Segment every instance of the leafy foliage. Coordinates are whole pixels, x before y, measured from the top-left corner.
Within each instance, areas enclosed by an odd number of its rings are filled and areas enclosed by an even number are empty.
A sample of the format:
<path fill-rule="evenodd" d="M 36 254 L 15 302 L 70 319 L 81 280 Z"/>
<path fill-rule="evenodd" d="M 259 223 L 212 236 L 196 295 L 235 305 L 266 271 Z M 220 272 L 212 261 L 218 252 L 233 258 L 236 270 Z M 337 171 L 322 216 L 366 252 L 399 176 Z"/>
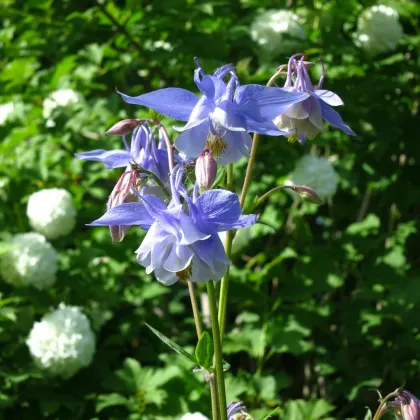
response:
<path fill-rule="evenodd" d="M 236 236 L 224 354 L 231 368 L 227 374 L 228 399 L 242 399 L 257 420 L 268 416 L 299 420 L 363 418 L 366 406 L 377 405 L 373 387 L 387 391 L 403 384 L 418 395 L 420 336 L 418 321 L 420 310 L 418 239 L 420 190 L 417 182 L 420 147 L 416 137 L 418 126 L 420 6 L 415 0 L 386 1 L 399 12 L 405 35 L 397 50 L 371 59 L 351 42 L 358 14 L 372 2 L 331 0 L 327 2 L 300 0 L 293 2 L 244 0 L 232 2 L 162 0 L 156 1 L 4 0 L 0 6 L 3 24 L 0 30 L 0 65 L 1 103 L 14 102 L 14 110 L 0 126 L 0 254 L 7 251 L 6 240 L 13 234 L 30 231 L 25 209 L 29 195 L 43 188 L 62 187 L 70 190 L 78 212 L 77 229 L 70 235 L 51 242 L 60 254 L 58 280 L 51 290 L 17 289 L 0 282 L 0 417 L 30 419 L 50 418 L 71 419 L 172 419 L 188 411 L 209 414 L 209 391 L 202 373 L 193 373 L 192 364 L 170 350 L 143 325 L 147 321 L 192 354 L 197 343 L 186 285 L 181 283 L 168 288 L 159 284 L 136 263 L 134 254 L 143 233 L 132 228 L 122 244 L 112 244 L 107 229 L 84 226 L 101 215 L 119 172 L 105 170 L 100 164 L 80 162 L 72 157 L 77 152 L 98 148 L 120 148 L 119 138 L 103 134 L 119 119 L 148 117 L 148 110 L 125 105 L 115 92 L 115 87 L 133 96 L 166 85 L 193 89 L 193 55 L 198 55 L 204 68 L 213 69 L 228 61 L 236 64 L 242 83 L 266 83 L 269 77 L 288 58 L 279 50 L 278 61 L 259 63 L 258 50 L 248 34 L 251 21 L 260 9 L 289 7 L 302 19 L 307 38 L 301 49 L 314 61 L 321 56 L 326 68 L 325 88 L 338 92 L 346 104 L 340 113 L 358 135 L 353 139 L 331 129 L 303 146 L 288 143 L 285 138 L 262 138 L 250 200 L 283 183 L 299 157 L 308 152 L 329 157 L 340 177 L 338 193 L 324 206 L 295 202 L 287 193 L 275 192 L 259 207 L 261 223 Z M 25 341 L 33 323 L 61 302 L 81 306 L 91 320 L 98 340 L 94 362 L 67 381 L 47 377 L 33 365 Z M 43 100 L 58 89 L 73 89 L 83 97 L 77 103 L 56 107 L 47 118 L 43 113 Z M 243 180 L 245 161 L 235 166 L 234 182 L 238 192 Z M 207 366 L 210 345 L 199 355 Z M 198 290 L 205 300 L 205 289 Z"/>

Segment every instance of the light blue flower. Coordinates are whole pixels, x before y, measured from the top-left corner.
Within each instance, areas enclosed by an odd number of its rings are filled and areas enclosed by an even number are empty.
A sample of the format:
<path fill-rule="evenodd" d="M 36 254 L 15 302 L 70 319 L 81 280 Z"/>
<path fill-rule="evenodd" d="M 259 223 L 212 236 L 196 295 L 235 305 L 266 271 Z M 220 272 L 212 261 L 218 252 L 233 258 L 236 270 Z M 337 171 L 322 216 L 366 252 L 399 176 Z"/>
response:
<path fill-rule="evenodd" d="M 256 215 L 243 216 L 237 195 L 228 191 L 220 190 L 209 190 L 198 196 L 198 184 L 194 190 L 193 197 L 188 197 L 186 189 L 182 184 L 183 169 L 176 167 L 171 176 L 171 188 L 172 198 L 168 205 L 154 195 L 138 195 L 140 202 L 125 203 L 112 208 L 103 216 L 90 225 L 97 226 L 122 226 L 137 225 L 148 231 L 142 243 L 136 252 L 138 262 L 145 267 L 148 274 L 153 272 L 158 280 L 165 285 L 172 285 L 180 279 L 202 282 L 213 280 L 217 281 L 225 274 L 227 267 L 230 263 L 218 234 L 220 232 L 250 226 L 256 222 Z"/>
<path fill-rule="evenodd" d="M 187 123 L 184 127 L 174 127 L 181 132 L 175 142 L 176 147 L 188 157 L 195 158 L 206 148 L 211 149 L 220 164 L 232 163 L 249 154 L 251 139 L 248 132 L 255 132 L 270 135 L 277 135 L 286 134 L 276 128 L 272 121 L 294 104 L 308 98 L 309 94 L 304 92 L 292 92 L 253 84 L 241 86 L 232 65 L 226 65 L 215 71 L 212 76 L 206 74 L 197 61 L 197 67 L 194 74 L 194 80 L 202 95 L 200 99 L 190 91 L 179 88 L 167 88 L 161 89 L 135 97 L 120 94 L 127 103 L 147 106 L 162 114 Z M 231 76 L 229 81 L 226 85 L 222 78 L 227 75 Z"/>
<path fill-rule="evenodd" d="M 168 178 L 169 172 L 169 166 L 166 145 L 161 139 L 157 142 L 153 133 L 146 123 L 140 126 L 135 128 L 131 136 L 131 144 L 129 147 L 125 133 L 122 137 L 125 146 L 125 150 L 105 150 L 101 149 L 78 153 L 74 154 L 79 160 L 102 161 L 107 169 L 130 166 L 130 164 L 134 164 L 153 173 L 164 183 Z M 179 160 L 177 154 L 175 159 Z"/>
<path fill-rule="evenodd" d="M 354 131 L 347 125 L 343 121 L 341 117 L 331 106 L 336 106 L 343 105 L 343 102 L 339 96 L 331 91 L 322 89 L 324 77 L 324 66 L 322 69 L 322 75 L 316 90 L 313 86 L 304 60 L 304 54 L 295 54 L 289 60 L 287 78 L 284 87 L 279 90 L 291 92 L 307 92 L 310 96 L 303 101 L 294 104 L 283 113 L 278 115 L 274 121 L 278 128 L 292 133 L 290 140 L 298 140 L 302 143 L 308 139 L 312 139 L 323 130 L 323 119 L 333 126 L 338 128 L 347 134 L 351 135 L 355 135 Z M 295 58 L 301 56 L 299 60 Z"/>

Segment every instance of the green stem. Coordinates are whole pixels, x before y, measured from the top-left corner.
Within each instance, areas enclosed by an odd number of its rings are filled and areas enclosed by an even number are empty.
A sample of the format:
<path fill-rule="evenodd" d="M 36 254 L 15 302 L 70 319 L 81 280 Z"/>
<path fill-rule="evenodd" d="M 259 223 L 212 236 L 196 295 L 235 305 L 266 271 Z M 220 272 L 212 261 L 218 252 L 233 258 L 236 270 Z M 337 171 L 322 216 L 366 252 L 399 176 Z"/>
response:
<path fill-rule="evenodd" d="M 254 132 L 251 150 L 243 186 L 240 201 L 241 206 L 243 209 L 248 189 L 250 184 L 254 161 L 255 161 L 256 155 L 259 139 L 259 134 Z M 283 73 L 285 73 L 285 69 L 287 69 L 287 65 L 282 65 L 275 74 L 271 77 L 267 83 L 266 87 L 271 87 L 274 83 L 277 77 Z"/>
<path fill-rule="evenodd" d="M 219 301 L 219 306 L 218 321 L 220 328 L 220 338 L 223 343 L 224 332 L 225 330 L 225 323 L 227 304 L 228 290 L 230 274 L 230 266 L 228 266 L 225 275 L 221 281 L 221 285 Z M 232 257 L 231 256 L 231 252 L 233 239 L 233 231 L 227 231 L 226 234 L 225 251 L 228 258 Z"/>
<path fill-rule="evenodd" d="M 398 389 L 397 390 L 389 394 L 383 399 L 382 400 L 373 418 L 373 420 L 379 420 L 381 416 L 384 413 L 381 413 L 383 408 L 388 400 L 393 397 L 397 397 L 400 395 L 401 391 L 402 390 Z"/>
<path fill-rule="evenodd" d="M 223 339 L 225 328 L 225 318 L 227 306 L 227 302 L 229 277 L 230 266 L 228 266 L 225 276 L 221 279 L 221 284 L 219 302 L 219 308 L 218 319 L 220 327 L 221 340 L 223 343 Z M 227 168 L 226 186 L 228 190 L 233 191 L 234 188 L 233 183 L 233 165 L 228 163 Z M 231 253 L 233 237 L 233 231 L 229 231 L 226 233 L 225 246 L 225 251 L 228 258 L 231 258 Z"/>
<path fill-rule="evenodd" d="M 251 179 L 254 162 L 256 158 L 257 146 L 258 148 L 259 135 L 258 133 L 254 133 L 253 138 L 249 161 L 248 160 L 248 165 L 246 171 L 244 182 L 240 199 L 240 204 L 243 209 Z"/>
<path fill-rule="evenodd" d="M 165 194 L 166 198 L 170 199 L 170 194 L 164 185 L 157 176 L 153 173 L 147 170 L 136 165 L 131 165 L 134 166 L 137 171 L 138 169 L 138 172 L 147 174 L 148 175 L 153 178 L 153 179 L 158 185 L 161 189 L 164 194 Z"/>
<path fill-rule="evenodd" d="M 210 380 L 211 397 L 212 413 L 212 420 L 219 420 L 220 418 L 219 414 L 220 410 L 218 401 L 217 386 L 216 380 L 217 376 L 215 373 L 214 373 Z"/>
<path fill-rule="evenodd" d="M 213 281 L 207 281 L 207 287 L 209 302 L 211 319 L 214 348 L 214 368 L 216 372 L 216 378 L 219 401 L 220 416 L 221 420 L 227 420 L 226 401 L 226 395 L 224 377 L 222 353 L 222 347 L 220 337 L 220 331 L 217 316 L 217 311 L 215 289 Z"/>
<path fill-rule="evenodd" d="M 196 330 L 198 339 L 200 339 L 202 335 L 202 326 L 201 319 L 199 313 L 199 309 L 194 285 L 191 281 L 187 281 L 193 313 Z"/>

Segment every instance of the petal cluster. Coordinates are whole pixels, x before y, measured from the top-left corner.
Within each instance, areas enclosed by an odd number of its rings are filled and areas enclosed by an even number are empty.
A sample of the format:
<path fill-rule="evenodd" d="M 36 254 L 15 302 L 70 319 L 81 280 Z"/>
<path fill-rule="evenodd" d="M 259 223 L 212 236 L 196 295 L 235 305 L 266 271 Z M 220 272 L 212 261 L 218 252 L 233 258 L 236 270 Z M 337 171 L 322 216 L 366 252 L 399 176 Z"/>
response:
<path fill-rule="evenodd" d="M 40 290 L 46 289 L 52 286 L 56 281 L 57 263 L 57 253 L 45 237 L 38 233 L 16 234 L 8 243 L 10 247 L 5 254 L 0 256 L 0 274 L 4 281 L 16 287 L 30 286 Z"/>
<path fill-rule="evenodd" d="M 29 348 L 30 353 L 38 367 L 50 375 L 55 376 L 59 376 L 65 379 L 69 378 L 82 368 L 88 366 L 92 361 L 95 350 L 95 337 L 91 327 L 89 319 L 84 315 L 79 307 L 73 306 L 67 306 L 62 303 L 58 309 L 44 316 L 40 322 L 35 322 L 26 342 Z"/>
<path fill-rule="evenodd" d="M 55 239 L 69 234 L 75 226 L 77 213 L 72 201 L 71 195 L 67 190 L 58 188 L 40 190 L 29 197 L 27 208 L 27 214 L 29 222 L 33 229 L 41 233 L 49 239 Z"/>
<path fill-rule="evenodd" d="M 256 215 L 242 215 L 237 194 L 218 189 L 205 191 L 199 196 L 199 187 L 197 183 L 193 193 L 190 197 L 182 183 L 183 169 L 178 167 L 173 172 L 171 178 L 171 188 L 172 198 L 169 204 L 165 204 L 160 198 L 154 195 L 138 195 L 140 202 L 125 203 L 112 208 L 102 217 L 90 225 L 97 226 L 124 226 L 137 225 L 148 232 L 136 253 L 138 262 L 145 267 L 147 273 L 153 273 L 160 282 L 166 285 L 171 285 L 181 279 L 199 282 L 205 282 L 209 280 L 219 280 L 225 273 L 230 262 L 225 253 L 223 245 L 219 237 L 219 232 L 250 226 L 256 222 Z"/>
<path fill-rule="evenodd" d="M 304 100 L 291 105 L 287 110 L 275 117 L 274 122 L 279 129 L 289 132 L 291 140 L 298 140 L 302 143 L 308 139 L 313 139 L 324 129 L 323 120 L 327 121 L 331 125 L 338 128 L 349 135 L 356 135 L 349 126 L 345 124 L 340 116 L 332 107 L 344 104 L 338 95 L 330 91 L 322 89 L 324 77 L 324 68 L 317 90 L 312 84 L 303 54 L 295 54 L 289 59 L 287 77 L 284 87 L 280 89 L 290 92 L 308 92 L 308 97 Z"/>

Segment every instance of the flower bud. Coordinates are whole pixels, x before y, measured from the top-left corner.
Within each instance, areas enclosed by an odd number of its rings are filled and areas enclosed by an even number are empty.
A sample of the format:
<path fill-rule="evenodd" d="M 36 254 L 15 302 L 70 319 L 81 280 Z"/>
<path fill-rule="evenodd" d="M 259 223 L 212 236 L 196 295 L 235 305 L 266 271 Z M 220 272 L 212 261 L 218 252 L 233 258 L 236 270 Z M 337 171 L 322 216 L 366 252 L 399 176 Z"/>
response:
<path fill-rule="evenodd" d="M 402 411 L 402 413 L 404 420 L 420 420 L 420 401 L 413 395 L 408 391 L 402 390 L 400 395 L 391 403 L 391 408 L 394 408 L 400 415 Z"/>
<path fill-rule="evenodd" d="M 211 149 L 205 149 L 196 160 L 195 171 L 196 179 L 200 188 L 207 190 L 211 188 L 215 180 L 217 172 L 217 164 L 213 156 Z"/>
<path fill-rule="evenodd" d="M 141 181 L 140 174 L 135 170 L 124 172 L 115 186 L 108 200 L 107 205 L 107 211 L 116 206 L 125 203 L 132 201 L 135 201 L 136 197 L 131 188 L 136 188 Z M 113 242 L 121 242 L 124 237 L 126 232 L 129 230 L 130 226 L 109 226 L 110 230 L 111 237 Z"/>
<path fill-rule="evenodd" d="M 117 135 L 125 135 L 131 132 L 138 126 L 142 124 L 147 120 L 143 119 L 126 119 L 121 121 L 120 121 L 114 125 L 108 130 L 107 129 L 106 134 Z"/>
<path fill-rule="evenodd" d="M 295 185 L 291 188 L 298 193 L 301 198 L 305 201 L 317 204 L 324 204 L 323 200 L 319 197 L 315 190 L 309 187 L 301 185 Z"/>

